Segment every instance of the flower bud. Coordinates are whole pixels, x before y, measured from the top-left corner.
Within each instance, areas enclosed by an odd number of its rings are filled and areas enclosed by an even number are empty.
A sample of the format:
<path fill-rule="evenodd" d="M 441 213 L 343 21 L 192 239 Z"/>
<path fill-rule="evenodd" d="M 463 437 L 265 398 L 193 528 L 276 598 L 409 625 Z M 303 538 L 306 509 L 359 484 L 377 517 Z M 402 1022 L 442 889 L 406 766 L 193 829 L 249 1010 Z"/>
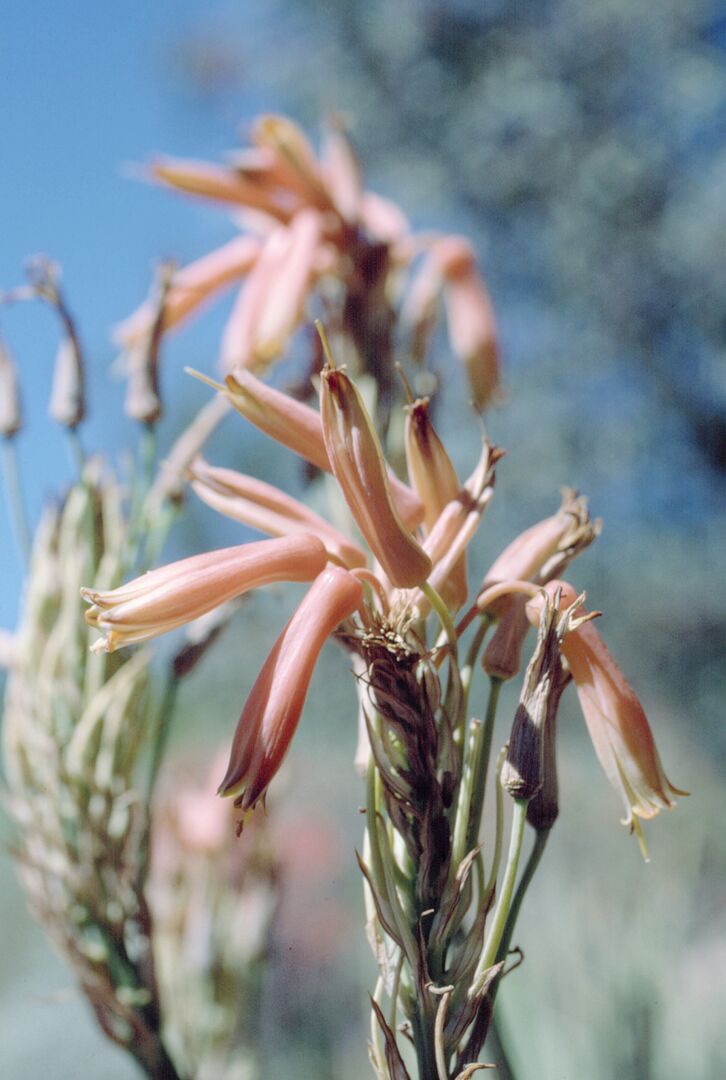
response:
<path fill-rule="evenodd" d="M 53 383 L 49 408 L 49 415 L 60 424 L 73 430 L 85 417 L 85 394 L 83 364 L 79 346 L 75 337 L 67 336 L 61 340 L 56 356 Z"/>
<path fill-rule="evenodd" d="M 392 584 L 397 587 L 410 588 L 425 580 L 431 569 L 431 560 L 404 525 L 393 503 L 381 446 L 360 394 L 344 371 L 327 366 L 321 373 L 321 417 L 325 444 L 331 467 L 356 522 L 367 542 Z"/>
<path fill-rule="evenodd" d="M 0 338 L 0 436 L 8 439 L 17 434 L 22 425 L 22 417 L 16 365 L 4 343 Z"/>

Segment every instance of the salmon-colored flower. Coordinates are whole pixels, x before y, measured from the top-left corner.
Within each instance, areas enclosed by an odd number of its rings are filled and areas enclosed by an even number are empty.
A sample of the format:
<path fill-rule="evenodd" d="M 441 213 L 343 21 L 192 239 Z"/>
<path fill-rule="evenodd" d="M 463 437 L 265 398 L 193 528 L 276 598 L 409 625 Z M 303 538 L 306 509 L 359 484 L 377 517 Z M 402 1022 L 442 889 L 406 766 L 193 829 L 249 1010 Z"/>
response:
<path fill-rule="evenodd" d="M 478 528 L 482 517 L 494 493 L 495 469 L 496 463 L 502 455 L 502 450 L 485 442 L 477 466 L 453 499 L 448 502 L 439 515 L 431 531 L 424 541 L 422 546 L 433 563 L 429 583 L 442 597 L 450 599 L 458 607 L 458 598 L 451 586 L 452 576 L 465 553 Z M 428 613 L 430 605 L 428 599 L 420 589 L 411 594 L 395 596 L 394 601 L 397 607 L 416 608 L 422 617 Z"/>
<path fill-rule="evenodd" d="M 243 710 L 234 736 L 228 769 L 219 789 L 220 794 L 237 796 L 236 804 L 243 810 L 251 808 L 262 795 L 279 768 L 298 725 L 315 664 L 325 642 L 336 627 L 353 613 L 363 601 L 363 588 L 357 579 L 341 568 L 331 566 L 319 576 L 280 636 L 258 677 Z"/>
<path fill-rule="evenodd" d="M 166 332 L 182 323 L 207 301 L 250 271 L 260 253 L 260 243 L 255 237 L 239 236 L 219 248 L 176 271 L 164 301 L 163 327 Z M 114 340 L 127 349 L 142 342 L 150 330 L 156 313 L 153 301 L 146 301 L 133 313 L 115 328 Z"/>
<path fill-rule="evenodd" d="M 296 214 L 288 226 L 279 225 L 268 236 L 253 270 L 242 289 L 225 331 L 222 344 L 222 361 L 226 371 L 239 367 L 264 368 L 280 357 L 302 318 L 313 281 L 318 250 L 321 240 L 321 220 L 318 211 L 306 209 Z"/>
<path fill-rule="evenodd" d="M 502 551 L 485 575 L 479 594 L 480 599 L 489 587 L 500 582 L 510 580 L 534 581 L 543 585 L 554 576 L 559 576 L 572 559 L 595 539 L 599 533 L 601 524 L 599 520 L 592 521 L 588 513 L 586 499 L 570 489 L 564 489 L 562 505 L 557 513 L 535 524 L 520 534 Z M 515 602 L 515 597 L 505 596 L 486 606 L 489 614 L 500 618 Z"/>
<path fill-rule="evenodd" d="M 592 622 L 586 622 L 566 635 L 562 643 L 562 651 L 574 680 L 583 714 L 599 760 L 613 787 L 620 793 L 626 808 L 625 824 L 640 834 L 637 818 L 652 819 L 661 809 L 674 807 L 673 796 L 687 794 L 673 786 L 665 775 L 650 727 L 640 702 Z M 560 609 L 577 604 L 578 598 L 573 587 L 561 581 L 553 581 L 544 588 L 550 598 L 559 594 Z M 531 622 L 537 624 L 545 599 L 539 596 L 528 603 L 527 612 Z"/>
<path fill-rule="evenodd" d="M 283 221 L 288 220 L 294 207 L 289 200 L 284 201 L 266 187 L 252 183 L 230 168 L 192 160 L 162 157 L 152 161 L 149 167 L 150 177 L 186 194 L 224 203 L 254 208 Z"/>
<path fill-rule="evenodd" d="M 429 414 L 429 399 L 424 397 L 406 407 L 405 450 L 408 476 L 424 507 L 424 522 L 426 530 L 430 531 L 447 505 L 458 496 L 461 487 L 453 465 L 434 427 Z M 442 596 L 450 610 L 457 610 L 465 603 L 468 593 L 466 556 L 462 555 L 453 567 L 444 584 Z"/>
<path fill-rule="evenodd" d="M 321 416 L 325 445 L 332 470 L 358 526 L 393 586 L 408 588 L 419 584 L 426 579 L 431 569 L 431 560 L 405 526 L 394 505 L 380 442 L 359 392 L 343 370 L 327 366 L 321 374 Z"/>
<path fill-rule="evenodd" d="M 250 372 L 238 369 L 235 373 L 226 377 L 224 386 L 202 377 L 210 385 L 224 394 L 236 411 L 263 432 L 326 473 L 332 471 L 324 439 L 320 413 L 314 409 L 263 382 Z M 387 467 L 388 480 L 396 508 L 406 526 L 413 529 L 423 520 L 424 508 L 418 496 Z"/>
<path fill-rule="evenodd" d="M 272 485 L 230 469 L 211 466 L 199 456 L 192 463 L 189 469 L 190 484 L 198 496 L 209 506 L 228 517 L 273 536 L 282 536 L 306 533 L 316 536 L 323 542 L 329 553 L 350 569 L 366 566 L 366 555 L 360 547 L 307 506 Z"/>
<path fill-rule="evenodd" d="M 311 581 L 322 571 L 328 557 L 323 543 L 312 535 L 301 535 L 237 546 L 197 555 L 152 571 L 110 592 L 99 592 L 86 588 L 81 590 L 82 597 L 92 605 L 86 612 L 86 621 L 105 635 L 93 645 L 94 651 L 112 651 L 118 647 L 147 640 L 189 622 L 231 599 L 260 586 L 279 581 Z"/>

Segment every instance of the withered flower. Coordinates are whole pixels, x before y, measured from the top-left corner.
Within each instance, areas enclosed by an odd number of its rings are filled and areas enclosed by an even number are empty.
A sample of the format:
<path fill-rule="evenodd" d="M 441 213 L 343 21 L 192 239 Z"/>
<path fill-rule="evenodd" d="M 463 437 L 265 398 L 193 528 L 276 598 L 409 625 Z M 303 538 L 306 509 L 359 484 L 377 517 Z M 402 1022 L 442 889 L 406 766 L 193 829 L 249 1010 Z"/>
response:
<path fill-rule="evenodd" d="M 626 810 L 625 824 L 641 836 L 637 818 L 650 819 L 662 809 L 671 809 L 675 804 L 672 796 L 688 794 L 673 786 L 665 775 L 650 727 L 641 704 L 595 627 L 588 620 L 563 638 L 562 650 L 575 684 L 583 714 L 599 760 L 609 780 L 622 797 Z M 574 605 L 578 598 L 572 586 L 556 580 L 545 587 L 545 594 L 551 598 L 559 594 L 559 606 Z M 530 600 L 527 611 L 531 621 L 539 620 L 545 601 L 543 597 Z"/>

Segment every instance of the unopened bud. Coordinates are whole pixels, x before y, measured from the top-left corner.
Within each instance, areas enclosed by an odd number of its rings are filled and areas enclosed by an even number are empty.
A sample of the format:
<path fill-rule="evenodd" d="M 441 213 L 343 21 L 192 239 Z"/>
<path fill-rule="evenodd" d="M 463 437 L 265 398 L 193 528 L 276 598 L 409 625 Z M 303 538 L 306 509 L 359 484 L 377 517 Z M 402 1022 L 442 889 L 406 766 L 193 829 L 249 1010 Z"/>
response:
<path fill-rule="evenodd" d="M 0 338 L 0 435 L 8 439 L 13 437 L 20 429 L 22 425 L 22 419 L 19 390 L 16 366 L 14 360 Z"/>
<path fill-rule="evenodd" d="M 71 429 L 76 428 L 85 417 L 85 395 L 83 362 L 78 342 L 74 337 L 67 335 L 61 341 L 56 357 L 52 391 L 49 406 L 49 415 L 57 422 Z"/>

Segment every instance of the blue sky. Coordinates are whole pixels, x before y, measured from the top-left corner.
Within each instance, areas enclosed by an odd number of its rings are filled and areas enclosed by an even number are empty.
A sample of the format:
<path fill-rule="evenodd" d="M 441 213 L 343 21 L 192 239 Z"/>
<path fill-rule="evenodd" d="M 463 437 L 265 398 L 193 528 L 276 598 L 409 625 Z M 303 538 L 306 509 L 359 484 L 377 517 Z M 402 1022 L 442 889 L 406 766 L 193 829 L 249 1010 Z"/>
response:
<path fill-rule="evenodd" d="M 62 263 L 68 300 L 77 318 L 90 362 L 92 419 L 84 436 L 87 442 L 122 443 L 130 433 L 118 410 L 123 391 L 109 379 L 109 366 L 113 356 L 108 329 L 135 306 L 147 291 L 151 266 L 161 255 L 190 260 L 233 233 L 233 226 L 220 214 L 171 197 L 129 177 L 128 165 L 139 164 L 158 151 L 213 158 L 234 141 L 235 127 L 188 102 L 174 72 L 174 49 L 185 36 L 199 30 L 225 8 L 186 0 L 156 0 L 151 4 L 119 4 L 89 0 L 29 5 L 19 0 L 4 0 L 0 48 L 0 144 L 3 164 L 0 175 L 0 290 L 20 283 L 25 257 L 42 251 Z M 31 303 L 0 311 L 0 331 L 20 366 L 27 427 L 16 440 L 31 514 L 35 516 L 45 495 L 71 475 L 62 435 L 45 420 L 57 331 L 51 312 Z M 15 622 L 20 567 L 4 503 L 0 505 L 0 626 Z M 215 318 L 189 342 L 190 361 L 215 343 Z M 257 106 L 246 88 L 244 102 L 250 116 Z"/>

